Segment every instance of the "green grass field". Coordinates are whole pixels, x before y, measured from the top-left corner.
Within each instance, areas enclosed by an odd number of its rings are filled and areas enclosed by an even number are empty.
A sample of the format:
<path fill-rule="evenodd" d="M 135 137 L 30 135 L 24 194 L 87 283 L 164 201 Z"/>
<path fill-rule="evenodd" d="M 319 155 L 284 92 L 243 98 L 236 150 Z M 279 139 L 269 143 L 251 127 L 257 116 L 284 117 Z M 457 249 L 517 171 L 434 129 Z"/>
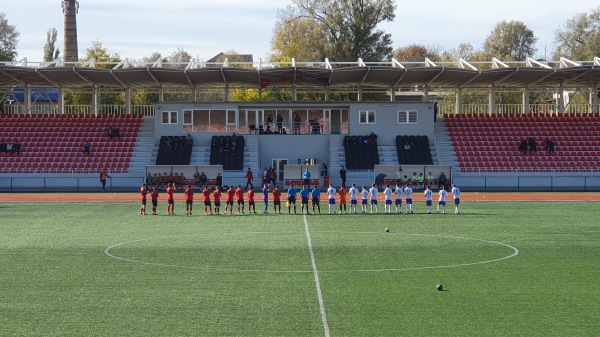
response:
<path fill-rule="evenodd" d="M 139 203 L 0 203 L 0 336 L 16 336 L 394 336 L 594 336 L 600 331 L 598 312 L 600 291 L 594 283 L 600 278 L 600 208 L 596 202 L 464 202 L 461 214 L 422 214 L 403 215 L 367 214 L 305 216 L 282 214 L 258 214 L 238 216 L 206 216 L 197 202 L 194 216 L 186 216 L 183 203 L 176 204 L 176 216 L 167 216 L 165 202 L 161 203 L 159 216 L 139 216 Z M 445 291 L 435 290 L 438 283 L 444 284 Z M 315 255 L 313 269 L 309 241 Z M 424 212 L 424 206 L 419 203 L 415 211 Z"/>

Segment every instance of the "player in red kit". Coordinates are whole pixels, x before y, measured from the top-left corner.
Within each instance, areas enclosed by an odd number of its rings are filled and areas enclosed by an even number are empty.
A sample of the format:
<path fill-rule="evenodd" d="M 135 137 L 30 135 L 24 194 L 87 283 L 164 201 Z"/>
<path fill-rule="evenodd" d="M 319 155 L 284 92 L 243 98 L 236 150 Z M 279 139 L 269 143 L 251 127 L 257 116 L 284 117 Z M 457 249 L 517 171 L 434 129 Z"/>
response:
<path fill-rule="evenodd" d="M 205 186 L 202 193 L 203 193 L 204 199 L 204 207 L 206 215 L 209 215 L 209 211 L 211 216 L 213 214 L 212 209 L 210 197 L 211 193 L 207 186 Z"/>
<path fill-rule="evenodd" d="M 167 208 L 168 214 L 173 214 L 174 216 L 174 194 L 175 188 L 173 184 L 171 183 L 169 183 L 166 191 L 167 193 L 167 198 L 168 206 Z"/>
<path fill-rule="evenodd" d="M 238 208 L 238 216 L 240 213 L 240 207 L 241 209 L 241 214 L 245 214 L 244 211 L 244 192 L 240 185 L 238 185 L 238 187 L 235 191 L 235 195 L 237 200 Z"/>
<path fill-rule="evenodd" d="M 274 207 L 274 212 L 277 213 L 281 214 L 281 199 L 280 201 L 281 196 L 281 192 L 278 187 L 277 185 L 273 191 L 273 193 L 274 203 L 273 201 Z"/>
<path fill-rule="evenodd" d="M 254 193 L 253 189 L 249 189 L 247 194 L 248 198 L 248 202 L 249 208 L 248 207 L 249 213 L 256 213 L 254 196 L 255 192 Z"/>
<path fill-rule="evenodd" d="M 225 210 L 225 214 L 227 214 L 227 208 L 229 205 L 229 210 L 230 214 L 233 214 L 233 200 L 235 195 L 235 191 L 232 186 L 230 186 L 226 193 L 227 193 L 227 198 Z"/>
<path fill-rule="evenodd" d="M 192 215 L 193 197 L 194 192 L 190 185 L 188 185 L 188 187 L 185 191 L 186 203 L 186 207 L 187 215 Z"/>
<path fill-rule="evenodd" d="M 153 190 L 151 193 L 151 198 L 153 207 L 152 210 L 153 211 L 152 215 L 157 215 L 156 211 L 157 209 L 158 200 L 159 194 L 156 187 L 155 186 Z"/>
<path fill-rule="evenodd" d="M 143 184 L 140 190 L 141 194 L 141 203 L 140 214 L 142 215 L 146 215 L 146 207 L 147 195 L 146 184 Z"/>
<path fill-rule="evenodd" d="M 214 214 L 216 215 L 220 215 L 220 207 L 221 201 L 220 203 L 221 196 L 221 192 L 219 186 L 218 188 L 218 185 L 213 194 L 214 202 Z"/>

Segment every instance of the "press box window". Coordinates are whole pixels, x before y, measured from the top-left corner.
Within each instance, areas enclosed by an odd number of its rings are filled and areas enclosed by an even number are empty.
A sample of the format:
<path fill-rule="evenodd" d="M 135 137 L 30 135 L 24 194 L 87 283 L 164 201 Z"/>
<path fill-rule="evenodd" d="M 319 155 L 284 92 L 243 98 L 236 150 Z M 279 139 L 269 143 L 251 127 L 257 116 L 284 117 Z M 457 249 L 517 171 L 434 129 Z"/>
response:
<path fill-rule="evenodd" d="M 376 119 L 375 116 L 375 111 L 366 111 L 362 110 L 364 111 L 359 111 L 359 124 L 375 124 Z"/>
<path fill-rule="evenodd" d="M 177 124 L 177 111 L 162 111 L 162 123 L 165 124 Z"/>
<path fill-rule="evenodd" d="M 398 124 L 417 124 L 418 122 L 418 115 L 417 111 L 398 111 Z"/>

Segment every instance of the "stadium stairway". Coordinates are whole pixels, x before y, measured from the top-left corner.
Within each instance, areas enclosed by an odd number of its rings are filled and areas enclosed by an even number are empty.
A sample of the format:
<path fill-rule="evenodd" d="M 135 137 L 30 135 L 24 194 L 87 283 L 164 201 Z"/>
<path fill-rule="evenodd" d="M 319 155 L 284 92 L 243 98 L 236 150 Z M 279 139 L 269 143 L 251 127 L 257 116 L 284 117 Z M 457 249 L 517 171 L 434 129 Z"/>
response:
<path fill-rule="evenodd" d="M 245 135 L 246 145 L 245 143 L 244 158 L 244 168 L 250 167 L 255 174 L 255 176 L 260 176 L 255 173 L 257 172 L 262 172 L 262 168 L 259 165 L 259 160 L 260 156 L 259 149 L 259 144 L 258 135 L 254 134 Z"/>
<path fill-rule="evenodd" d="M 210 165 L 210 158 L 211 150 L 210 146 L 201 146 L 194 144 L 194 146 L 192 150 L 191 160 L 190 165 L 199 165 L 201 166 L 206 165 Z"/>
<path fill-rule="evenodd" d="M 330 137 L 329 149 L 330 154 L 328 166 L 330 179 L 330 183 L 338 187 L 341 183 L 341 179 L 339 177 L 339 172 L 341 168 L 346 163 L 345 153 L 343 145 L 343 139 L 342 135 L 336 134 L 331 134 Z"/>
<path fill-rule="evenodd" d="M 379 155 L 380 161 L 379 165 L 398 165 L 399 163 L 396 146 L 387 146 L 379 145 L 378 148 Z"/>
<path fill-rule="evenodd" d="M 435 147 L 435 154 L 434 163 L 438 165 L 447 165 L 451 166 L 453 170 L 459 170 L 459 165 L 456 154 L 454 150 L 453 144 L 451 140 L 449 131 L 443 118 L 438 118 L 434 126 L 434 141 L 431 145 Z"/>
<path fill-rule="evenodd" d="M 129 173 L 137 175 L 145 176 L 146 172 L 146 165 L 152 165 L 155 161 L 157 149 L 154 144 L 154 131 L 155 123 L 154 118 L 148 117 L 142 118 L 142 120 L 133 152 L 129 169 Z"/>

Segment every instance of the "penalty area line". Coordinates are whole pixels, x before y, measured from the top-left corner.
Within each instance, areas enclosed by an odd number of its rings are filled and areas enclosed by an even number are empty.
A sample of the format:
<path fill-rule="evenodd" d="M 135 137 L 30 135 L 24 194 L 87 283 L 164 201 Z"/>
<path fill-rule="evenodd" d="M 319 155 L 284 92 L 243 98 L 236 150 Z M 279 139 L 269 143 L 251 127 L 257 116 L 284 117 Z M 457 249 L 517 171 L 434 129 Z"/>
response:
<path fill-rule="evenodd" d="M 326 313 L 320 283 L 318 271 L 315 259 L 313 247 L 306 215 L 304 213 L 303 217 L 307 239 L 311 260 L 312 268 L 314 276 L 317 293 L 320 310 L 324 331 L 326 337 L 330 337 L 330 333 Z"/>

